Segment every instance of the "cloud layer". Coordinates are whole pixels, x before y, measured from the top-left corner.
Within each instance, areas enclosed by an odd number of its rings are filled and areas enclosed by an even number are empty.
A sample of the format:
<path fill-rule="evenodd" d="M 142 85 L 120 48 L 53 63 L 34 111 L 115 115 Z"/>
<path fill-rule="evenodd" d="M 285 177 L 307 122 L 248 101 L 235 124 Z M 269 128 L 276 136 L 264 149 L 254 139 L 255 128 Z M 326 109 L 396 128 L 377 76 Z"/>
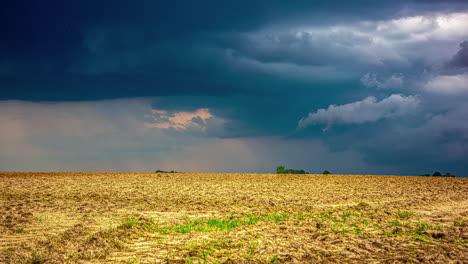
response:
<path fill-rule="evenodd" d="M 306 117 L 301 119 L 298 124 L 298 128 L 304 128 L 311 125 L 318 124 L 325 124 L 329 126 L 336 124 L 360 124 L 378 121 L 384 119 L 395 118 L 411 114 L 419 107 L 419 99 L 414 96 L 403 96 L 398 94 L 394 94 L 378 102 L 375 97 L 371 96 L 359 101 L 343 105 L 331 105 L 326 109 L 319 109 L 315 112 L 311 113 Z"/>

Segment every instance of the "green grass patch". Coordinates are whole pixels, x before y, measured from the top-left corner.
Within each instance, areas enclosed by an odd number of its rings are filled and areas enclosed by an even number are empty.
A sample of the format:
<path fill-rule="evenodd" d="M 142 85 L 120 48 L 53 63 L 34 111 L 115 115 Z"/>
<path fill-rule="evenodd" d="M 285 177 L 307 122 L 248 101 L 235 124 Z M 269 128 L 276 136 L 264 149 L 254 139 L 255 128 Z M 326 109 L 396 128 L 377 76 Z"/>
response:
<path fill-rule="evenodd" d="M 404 225 L 398 221 L 393 221 L 389 223 L 389 226 L 392 227 L 399 227 Z"/>
<path fill-rule="evenodd" d="M 286 215 L 273 215 L 272 218 L 275 222 L 276 223 L 283 221 L 288 219 L 288 216 Z"/>
<path fill-rule="evenodd" d="M 279 261 L 279 257 L 276 255 L 275 255 L 271 257 L 270 262 L 271 263 L 275 263 Z"/>
<path fill-rule="evenodd" d="M 294 214 L 294 218 L 300 221 L 306 219 L 304 218 L 309 218 L 313 216 L 312 214 L 304 213 L 299 213 L 295 215 Z"/>
<path fill-rule="evenodd" d="M 254 225 L 263 220 L 266 221 L 273 221 L 276 223 L 289 219 L 287 215 L 280 215 L 274 214 L 270 215 L 266 214 L 260 216 L 256 216 L 249 214 L 239 217 L 235 218 L 229 217 L 230 218 L 212 219 L 203 219 L 187 220 L 188 222 L 184 224 L 178 224 L 180 225 L 162 227 L 157 229 L 161 234 L 168 234 L 171 232 L 181 233 L 184 234 L 194 232 L 226 231 L 230 231 L 235 228 L 246 225 Z M 127 221 L 124 226 L 136 226 L 137 224 L 132 221 Z"/>
<path fill-rule="evenodd" d="M 213 228 L 221 230 L 225 230 L 229 231 L 234 228 L 238 227 L 242 224 L 239 220 L 233 219 L 235 220 L 220 219 L 222 220 L 215 219 L 211 219 L 206 222 L 208 226 L 209 226 Z"/>
<path fill-rule="evenodd" d="M 355 227 L 353 231 L 354 231 L 354 234 L 359 235 L 363 233 L 363 230 L 357 227 Z"/>
<path fill-rule="evenodd" d="M 346 227 L 341 227 L 333 226 L 329 229 L 332 229 L 330 230 L 336 233 L 347 233 L 348 231 Z"/>
<path fill-rule="evenodd" d="M 418 223 L 415 229 L 416 232 L 419 233 L 423 232 L 425 230 L 429 230 L 434 228 L 430 225 L 425 223 Z"/>
<path fill-rule="evenodd" d="M 244 223 L 248 225 L 253 225 L 257 224 L 260 220 L 260 218 L 258 217 L 256 217 L 250 214 L 248 214 L 246 215 L 247 219 Z"/>
<path fill-rule="evenodd" d="M 422 242 L 426 244 L 430 244 L 431 242 L 430 238 L 422 234 L 417 233 L 415 234 L 410 235 L 414 240 Z"/>
<path fill-rule="evenodd" d="M 342 216 L 343 219 L 345 220 L 349 217 L 353 215 L 353 214 L 349 212 L 345 212 Z"/>
<path fill-rule="evenodd" d="M 401 211 L 403 212 L 398 212 L 397 211 L 396 216 L 402 219 L 407 219 L 413 215 L 411 212 L 405 211 Z"/>

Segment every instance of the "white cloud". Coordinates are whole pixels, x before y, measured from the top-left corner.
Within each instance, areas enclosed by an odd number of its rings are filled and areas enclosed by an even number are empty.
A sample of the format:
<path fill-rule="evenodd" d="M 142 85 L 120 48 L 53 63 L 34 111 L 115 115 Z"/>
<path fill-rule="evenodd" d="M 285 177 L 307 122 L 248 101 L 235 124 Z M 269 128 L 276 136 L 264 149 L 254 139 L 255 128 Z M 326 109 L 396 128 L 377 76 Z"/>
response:
<path fill-rule="evenodd" d="M 398 94 L 394 94 L 380 101 L 379 101 L 373 96 L 368 97 L 363 100 L 343 105 L 331 105 L 326 109 L 320 109 L 315 112 L 311 113 L 306 117 L 301 119 L 298 124 L 298 128 L 304 128 L 311 125 L 318 124 L 326 124 L 329 126 L 333 124 L 360 124 L 370 122 L 374 122 L 383 119 L 393 118 L 403 116 L 409 114 L 417 109 L 419 105 L 419 99 L 415 96 L 403 96 Z"/>
<path fill-rule="evenodd" d="M 453 95 L 468 94 L 468 73 L 463 74 L 455 75 L 444 75 L 438 76 L 428 81 L 424 87 L 425 90 L 431 93 L 447 95 Z"/>

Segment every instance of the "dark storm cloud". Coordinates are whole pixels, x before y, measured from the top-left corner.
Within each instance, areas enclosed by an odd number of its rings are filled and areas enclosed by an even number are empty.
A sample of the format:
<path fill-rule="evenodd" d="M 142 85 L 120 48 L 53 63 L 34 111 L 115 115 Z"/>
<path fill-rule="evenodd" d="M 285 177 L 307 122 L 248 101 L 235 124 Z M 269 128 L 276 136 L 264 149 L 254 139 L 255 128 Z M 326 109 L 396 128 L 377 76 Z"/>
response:
<path fill-rule="evenodd" d="M 302 21 L 317 24 L 351 21 L 359 19 L 382 19 L 395 15 L 402 10 L 448 10 L 464 8 L 463 1 L 414 1 L 411 5 L 403 1 L 388 3 L 377 3 L 373 1 L 356 1 L 352 4 L 345 4 L 341 1 L 268 1 L 264 0 L 250 1 L 140 1 L 136 4 L 121 0 L 113 1 L 99 1 L 19 0 L 3 2 L 0 11 L 0 83 L 2 87 L 1 99 L 54 100 L 81 100 L 125 97 L 191 94 L 231 94 L 237 91 L 253 90 L 251 86 L 246 87 L 241 83 L 253 77 L 248 75 L 228 73 L 219 67 L 223 62 L 218 60 L 222 54 L 211 52 L 200 55 L 200 50 L 192 47 L 198 43 L 204 47 L 217 47 L 222 51 L 234 47 L 234 43 L 226 43 L 234 32 L 250 32 L 270 23 L 298 23 Z M 303 56 L 288 49 L 280 49 L 272 53 L 259 52 L 259 56 L 252 56 L 264 62 L 286 62 L 322 64 L 321 59 L 326 43 L 317 43 L 316 55 Z M 77 64 L 82 66 L 81 70 L 93 68 L 83 60 L 91 61 L 97 58 L 94 67 L 101 69 L 109 66 L 113 72 L 98 72 L 94 76 L 81 72 Z M 107 42 L 100 50 L 92 50 L 89 45 L 89 37 L 97 30 L 97 40 Z M 170 43 L 158 50 L 135 55 L 141 49 L 160 45 Z M 130 53 L 117 61 L 103 61 L 101 57 L 114 58 L 125 52 Z M 253 51 L 251 46 L 240 50 L 245 52 L 248 57 Z M 117 37 L 109 36 L 106 31 L 116 31 Z M 259 85 L 255 84 L 261 91 L 269 82 Z M 241 80 L 239 85 L 235 80 Z"/>
<path fill-rule="evenodd" d="M 460 49 L 453 57 L 449 63 L 450 65 L 458 67 L 468 67 L 468 41 L 463 41 L 465 42 L 460 43 Z"/>

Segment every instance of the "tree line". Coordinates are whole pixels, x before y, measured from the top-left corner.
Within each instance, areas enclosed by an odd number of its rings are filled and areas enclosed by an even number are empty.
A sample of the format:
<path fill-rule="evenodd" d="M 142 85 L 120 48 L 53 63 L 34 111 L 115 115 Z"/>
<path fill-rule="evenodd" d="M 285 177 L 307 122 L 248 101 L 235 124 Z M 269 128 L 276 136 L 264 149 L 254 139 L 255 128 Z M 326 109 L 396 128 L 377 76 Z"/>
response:
<path fill-rule="evenodd" d="M 309 172 L 302 170 L 288 169 L 287 170 L 285 166 L 278 166 L 276 169 L 276 173 L 279 174 L 309 174 Z M 329 174 L 331 173 L 327 170 L 326 170 L 321 174 Z"/>
<path fill-rule="evenodd" d="M 435 172 L 431 175 L 435 177 L 455 177 L 455 175 L 452 175 L 452 174 L 448 172 L 443 175 L 439 172 L 435 171 L 437 172 Z M 430 174 L 421 174 L 423 175 L 419 175 L 422 176 L 431 176 Z"/>

